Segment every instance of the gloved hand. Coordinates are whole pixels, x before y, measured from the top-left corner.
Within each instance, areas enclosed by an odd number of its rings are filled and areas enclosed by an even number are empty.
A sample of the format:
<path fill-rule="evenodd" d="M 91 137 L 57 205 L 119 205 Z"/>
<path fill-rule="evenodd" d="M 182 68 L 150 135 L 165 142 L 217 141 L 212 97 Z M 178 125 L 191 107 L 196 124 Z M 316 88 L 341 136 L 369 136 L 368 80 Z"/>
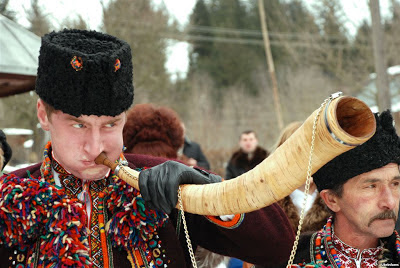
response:
<path fill-rule="evenodd" d="M 178 200 L 178 189 L 180 184 L 205 184 L 219 182 L 223 181 L 220 176 L 212 174 L 197 168 L 192 168 L 175 161 L 166 161 L 166 162 L 148 169 L 141 171 L 139 177 L 139 186 L 141 194 L 147 206 L 152 209 L 157 209 L 169 214 L 176 205 Z"/>

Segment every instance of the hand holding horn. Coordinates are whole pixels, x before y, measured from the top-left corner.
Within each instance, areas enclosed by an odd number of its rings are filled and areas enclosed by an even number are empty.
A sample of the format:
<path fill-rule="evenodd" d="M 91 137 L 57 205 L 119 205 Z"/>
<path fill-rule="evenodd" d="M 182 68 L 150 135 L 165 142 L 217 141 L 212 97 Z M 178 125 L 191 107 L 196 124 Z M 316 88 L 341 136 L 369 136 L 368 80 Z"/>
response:
<path fill-rule="evenodd" d="M 184 210 L 191 213 L 206 215 L 222 215 L 243 213 L 253 211 L 269 205 L 285 197 L 305 182 L 307 176 L 308 156 L 309 156 L 314 119 L 318 111 L 316 110 L 291 137 L 267 158 L 252 170 L 234 179 L 217 183 L 205 185 L 182 185 L 182 198 Z M 339 97 L 329 102 L 319 117 L 317 122 L 313 157 L 312 162 L 312 174 L 335 157 L 363 143 L 374 135 L 376 127 L 375 117 L 367 105 L 358 99 L 350 97 Z M 119 177 L 134 187 L 138 189 L 138 172 L 126 167 L 121 167 L 117 173 Z M 95 163 L 104 163 L 100 160 Z"/>

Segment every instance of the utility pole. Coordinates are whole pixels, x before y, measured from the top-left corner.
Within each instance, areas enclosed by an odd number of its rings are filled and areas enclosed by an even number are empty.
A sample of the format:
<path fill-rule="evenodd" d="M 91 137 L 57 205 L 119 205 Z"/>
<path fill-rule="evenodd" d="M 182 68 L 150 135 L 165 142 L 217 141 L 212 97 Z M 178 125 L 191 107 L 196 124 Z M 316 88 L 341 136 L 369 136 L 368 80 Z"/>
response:
<path fill-rule="evenodd" d="M 262 30 L 263 39 L 267 62 L 269 71 L 271 78 L 273 90 L 274 104 L 276 114 L 278 123 L 279 129 L 282 130 L 284 125 L 282 117 L 282 113 L 277 83 L 275 72 L 274 64 L 270 47 L 270 43 L 268 34 L 266 18 L 264 10 L 264 7 L 263 0 L 258 0 L 259 5 L 257 6 L 259 7 L 260 19 Z"/>
<path fill-rule="evenodd" d="M 373 53 L 374 59 L 375 71 L 377 75 L 376 82 L 378 97 L 378 106 L 380 112 L 386 109 L 391 109 L 391 100 L 390 95 L 388 78 L 387 71 L 386 60 L 384 48 L 384 38 L 381 20 L 379 0 L 369 0 L 369 6 L 371 15 L 372 29 Z"/>

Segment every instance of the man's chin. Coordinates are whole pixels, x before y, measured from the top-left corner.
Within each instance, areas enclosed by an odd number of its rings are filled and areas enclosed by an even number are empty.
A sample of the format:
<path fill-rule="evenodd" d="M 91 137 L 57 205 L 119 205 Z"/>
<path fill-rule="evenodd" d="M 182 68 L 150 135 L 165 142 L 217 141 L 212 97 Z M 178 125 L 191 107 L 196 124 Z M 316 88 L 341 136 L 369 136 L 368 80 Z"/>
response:
<path fill-rule="evenodd" d="M 81 174 L 80 175 L 79 178 L 86 180 L 96 180 L 102 178 L 108 174 L 109 169 L 105 167 L 94 167 L 92 168 L 88 168 L 79 173 Z"/>

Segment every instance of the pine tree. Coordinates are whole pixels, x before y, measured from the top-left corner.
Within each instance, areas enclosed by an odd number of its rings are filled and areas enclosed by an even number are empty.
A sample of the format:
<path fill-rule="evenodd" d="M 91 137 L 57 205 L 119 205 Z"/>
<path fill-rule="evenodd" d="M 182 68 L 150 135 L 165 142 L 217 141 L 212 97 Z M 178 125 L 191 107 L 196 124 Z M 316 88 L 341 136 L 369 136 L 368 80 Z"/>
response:
<path fill-rule="evenodd" d="M 400 5 L 399 1 L 391 0 L 391 15 L 385 22 L 385 42 L 386 48 L 385 46 L 387 61 L 387 66 L 392 66 L 400 64 L 400 56 L 398 52 L 398 49 L 400 41 Z"/>
<path fill-rule="evenodd" d="M 275 0 L 264 0 L 264 5 L 267 23 L 270 34 L 271 46 L 271 50 L 276 68 L 285 67 L 289 66 L 293 68 L 304 66 L 313 53 L 312 49 L 308 45 L 312 41 L 312 36 L 319 35 L 319 30 L 314 17 L 310 11 L 305 7 L 302 1 L 298 0 L 287 1 Z M 250 13 L 251 23 L 250 28 L 261 31 L 259 14 L 257 1 L 251 1 Z M 263 46 L 255 47 L 263 55 L 265 54 Z"/>
<path fill-rule="evenodd" d="M 371 37 L 372 31 L 371 27 L 365 19 L 360 25 L 357 30 L 354 41 L 352 47 L 352 53 L 351 55 L 352 59 L 351 61 L 355 63 L 358 70 L 362 72 L 364 76 L 369 73 L 374 72 L 374 66 L 372 46 L 372 39 Z"/>
<path fill-rule="evenodd" d="M 189 74 L 196 70 L 203 69 L 202 64 L 204 60 L 209 58 L 211 54 L 213 44 L 212 40 L 213 34 L 207 31 L 207 27 L 211 27 L 210 15 L 208 9 L 203 0 L 198 0 L 196 3 L 192 13 L 190 17 L 190 25 L 187 31 L 188 31 L 189 35 L 194 38 L 200 35 L 207 39 L 204 41 L 195 41 L 191 42 L 192 47 L 189 56 Z"/>
<path fill-rule="evenodd" d="M 156 9 L 148 0 L 114 0 L 109 2 L 108 6 L 103 7 L 103 30 L 128 42 L 132 49 L 133 67 L 136 102 L 161 102 L 167 98 L 173 97 L 170 91 L 171 85 L 167 71 L 165 67 L 167 42 L 165 35 L 166 32 L 171 31 L 172 26 L 168 23 L 169 19 L 169 14 L 162 8 Z"/>
<path fill-rule="evenodd" d="M 256 93 L 257 89 L 252 76 L 258 65 L 258 59 L 250 45 L 246 43 L 247 36 L 241 34 L 240 30 L 248 28 L 248 10 L 243 1 L 237 0 L 213 0 L 206 3 L 200 0 L 196 4 L 195 8 L 191 16 L 191 23 L 192 29 L 203 29 L 208 31 L 206 36 L 212 42 L 207 42 L 195 40 L 191 40 L 192 48 L 190 63 L 190 74 L 201 72 L 209 74 L 215 82 L 215 99 L 220 100 L 224 92 L 229 88 L 236 85 L 243 85 L 251 92 Z M 193 25 L 193 23 L 201 23 L 204 25 Z M 203 27 L 208 25 L 208 29 Z M 203 31 L 202 36 L 205 36 Z"/>
<path fill-rule="evenodd" d="M 245 87 L 247 92 L 257 95 L 261 88 L 259 73 L 263 72 L 263 78 L 267 69 L 262 39 L 258 5 L 257 1 L 223 0 L 214 0 L 208 1 L 198 0 L 191 16 L 191 29 L 202 30 L 201 37 L 207 36 L 209 43 L 202 40 L 191 40 L 192 50 L 190 61 L 190 74 L 201 72 L 209 74 L 215 82 L 215 90 L 217 98 L 226 93 L 228 88 L 233 91 L 240 85 Z M 276 68 L 293 68 L 302 67 L 310 61 L 316 51 L 306 45 L 313 42 L 305 34 L 319 36 L 319 29 L 311 12 L 305 8 L 304 4 L 299 0 L 286 1 L 276 0 L 264 1 L 266 17 L 270 35 L 272 53 Z M 296 44 L 304 45 L 297 48 Z"/>
<path fill-rule="evenodd" d="M 317 8 L 321 37 L 319 50 L 321 57 L 316 58 L 318 66 L 321 66 L 325 73 L 334 79 L 341 80 L 341 76 L 346 74 L 346 61 L 349 50 L 349 42 L 347 36 L 347 31 L 344 25 L 344 19 L 343 10 L 338 0 L 323 0 L 318 3 Z"/>

